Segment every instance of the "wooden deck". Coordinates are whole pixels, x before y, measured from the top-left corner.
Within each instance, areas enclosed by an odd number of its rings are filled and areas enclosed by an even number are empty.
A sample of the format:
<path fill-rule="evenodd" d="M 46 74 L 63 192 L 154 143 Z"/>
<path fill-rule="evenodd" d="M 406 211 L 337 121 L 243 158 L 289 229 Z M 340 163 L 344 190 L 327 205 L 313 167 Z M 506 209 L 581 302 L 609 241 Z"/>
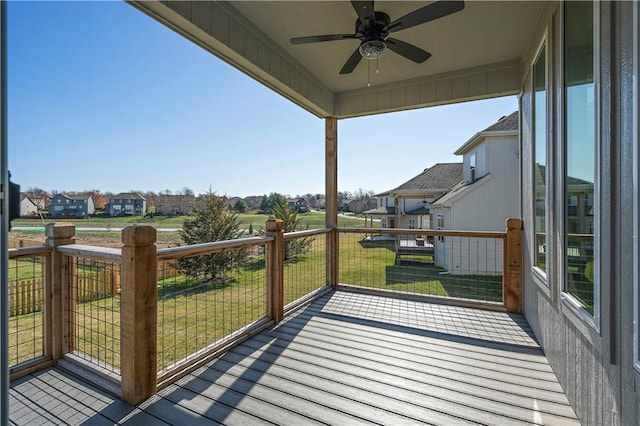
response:
<path fill-rule="evenodd" d="M 11 420 L 13 424 L 167 424 L 327 424 L 348 425 L 365 423 L 398 425 L 407 424 L 577 424 L 574 413 L 523 317 L 519 315 L 380 297 L 339 291 L 328 294 L 288 318 L 279 325 L 263 332 L 193 374 L 162 390 L 155 396 L 136 408 L 62 370 L 52 368 L 11 382 Z"/>

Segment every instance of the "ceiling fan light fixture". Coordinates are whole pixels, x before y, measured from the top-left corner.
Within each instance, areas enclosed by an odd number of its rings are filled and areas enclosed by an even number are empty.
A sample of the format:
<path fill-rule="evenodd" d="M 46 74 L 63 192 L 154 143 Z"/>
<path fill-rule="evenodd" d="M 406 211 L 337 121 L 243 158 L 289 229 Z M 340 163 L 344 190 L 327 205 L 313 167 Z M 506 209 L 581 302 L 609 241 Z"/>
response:
<path fill-rule="evenodd" d="M 362 57 L 369 60 L 378 59 L 385 51 L 387 47 L 385 43 L 381 40 L 370 40 L 362 43 L 359 48 L 359 51 Z"/>

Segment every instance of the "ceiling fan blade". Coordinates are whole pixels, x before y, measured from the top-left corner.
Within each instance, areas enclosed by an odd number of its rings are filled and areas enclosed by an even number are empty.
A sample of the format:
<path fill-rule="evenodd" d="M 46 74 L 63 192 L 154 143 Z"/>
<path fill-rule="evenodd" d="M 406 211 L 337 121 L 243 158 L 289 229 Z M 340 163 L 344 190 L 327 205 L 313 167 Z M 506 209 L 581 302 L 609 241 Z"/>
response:
<path fill-rule="evenodd" d="M 384 41 L 389 49 L 402 56 L 417 63 L 421 63 L 425 61 L 431 57 L 431 54 L 411 44 L 392 38 L 388 38 Z"/>
<path fill-rule="evenodd" d="M 374 6 L 373 1 L 350 1 L 359 18 L 362 23 L 364 23 L 368 20 L 370 22 L 375 23 L 375 19 Z"/>
<path fill-rule="evenodd" d="M 349 74 L 354 71 L 354 70 L 359 63 L 362 58 L 358 47 L 354 52 L 349 58 L 344 65 L 340 71 L 340 74 Z"/>
<path fill-rule="evenodd" d="M 422 8 L 416 10 L 390 23 L 387 28 L 389 32 L 394 32 L 406 29 L 458 12 L 464 9 L 465 5 L 464 1 L 446 1 L 442 0 L 430 4 Z"/>
<path fill-rule="evenodd" d="M 290 39 L 290 43 L 295 45 L 296 44 L 301 44 L 321 42 L 340 40 L 351 39 L 357 39 L 357 36 L 354 34 L 336 34 L 334 35 L 327 35 L 309 36 L 293 38 Z"/>

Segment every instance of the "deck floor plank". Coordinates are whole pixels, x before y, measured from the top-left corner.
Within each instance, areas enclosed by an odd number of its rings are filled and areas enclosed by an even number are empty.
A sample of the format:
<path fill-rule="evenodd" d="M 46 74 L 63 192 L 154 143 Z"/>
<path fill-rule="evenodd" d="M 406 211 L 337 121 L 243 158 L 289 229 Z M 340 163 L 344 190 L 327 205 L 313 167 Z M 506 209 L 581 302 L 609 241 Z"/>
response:
<path fill-rule="evenodd" d="M 300 401 L 296 398 L 277 395 L 269 390 L 253 389 L 250 383 L 235 379 L 225 374 L 212 376 L 208 374 L 210 369 L 195 376 L 191 376 L 181 381 L 180 386 L 188 391 L 206 396 L 211 402 L 207 412 L 217 412 L 220 404 L 226 404 L 224 410 L 241 411 L 246 415 L 246 420 L 241 419 L 233 420 L 233 423 L 245 424 L 258 421 L 280 424 L 287 421 L 298 424 L 321 424 L 295 407 Z M 219 420 L 229 423 L 230 419 L 227 415 Z"/>
<path fill-rule="evenodd" d="M 235 382 L 252 382 L 252 393 L 259 389 L 297 392 L 306 398 L 310 398 L 327 404 L 323 411 L 330 410 L 334 407 L 347 407 L 351 414 L 357 416 L 357 420 L 370 423 L 399 424 L 415 424 L 419 422 L 430 424 L 445 424 L 451 422 L 452 416 L 444 416 L 434 410 L 425 409 L 417 410 L 405 401 L 400 402 L 382 395 L 371 392 L 366 389 L 303 374 L 296 373 L 294 377 L 281 377 L 277 375 L 266 373 L 259 369 L 247 367 L 240 363 L 234 364 L 220 360 L 211 366 L 210 372 L 220 368 L 227 372 L 224 377 Z M 321 416 L 323 412 L 318 410 L 315 416 Z M 281 404 L 280 400 L 276 399 L 274 403 Z"/>
<path fill-rule="evenodd" d="M 225 425 L 400 424 L 578 424 L 574 412 L 523 316 L 498 312 L 360 294 L 349 291 L 337 291 L 325 295 L 286 318 L 283 322 L 253 337 L 206 365 L 163 389 L 151 398 L 135 407 L 69 373 L 55 369 L 35 373 L 10 383 L 10 421 L 15 425 L 38 424 Z"/>
<path fill-rule="evenodd" d="M 557 382 L 550 381 L 548 378 L 540 379 L 502 372 L 496 367 L 491 371 L 471 365 L 467 365 L 444 360 L 434 360 L 429 357 L 422 359 L 415 357 L 411 360 L 407 360 L 404 356 L 396 356 L 391 352 L 375 346 L 368 349 L 364 348 L 359 348 L 347 341 L 342 344 L 328 343 L 301 336 L 291 334 L 287 335 L 283 333 L 279 335 L 280 339 L 276 343 L 291 349 L 295 349 L 305 353 L 310 353 L 324 356 L 328 358 L 333 354 L 339 354 L 347 357 L 358 356 L 361 363 L 369 368 L 384 368 L 378 360 L 381 356 L 385 356 L 385 365 L 391 365 L 401 368 L 415 370 L 417 364 L 421 367 L 425 364 L 436 368 L 471 376 L 476 380 L 490 379 L 512 384 L 555 392 L 562 392 L 562 389 Z M 266 341 L 273 336 L 262 334 L 256 337 L 255 341 Z M 381 350 L 380 354 L 374 350 Z"/>
<path fill-rule="evenodd" d="M 504 411 L 509 408 L 520 409 L 517 415 L 528 417 L 532 403 L 532 397 L 515 394 L 502 390 L 496 390 L 482 386 L 482 383 L 462 383 L 428 375 L 400 374 L 402 370 L 387 369 L 383 371 L 362 367 L 356 362 L 347 363 L 340 360 L 314 359 L 308 355 L 297 359 L 293 357 L 273 355 L 273 359 L 269 359 L 262 353 L 241 354 L 234 350 L 222 358 L 238 365 L 260 366 L 271 374 L 275 374 L 293 381 L 304 379 L 308 382 L 313 379 L 306 379 L 306 374 L 328 380 L 328 384 L 334 383 L 348 383 L 361 389 L 391 394 L 395 398 L 405 401 L 410 401 L 415 393 L 421 393 L 419 406 L 428 397 L 451 401 L 455 409 L 457 403 L 473 405 L 484 412 L 494 404 Z M 570 406 L 558 395 L 555 402 L 536 398 L 540 411 L 553 415 L 571 417 L 573 413 Z M 459 413 L 460 406 L 449 414 Z"/>
<path fill-rule="evenodd" d="M 436 361 L 447 360 L 453 363 L 468 365 L 470 358 L 473 359 L 473 365 L 479 369 L 494 370 L 499 367 L 500 371 L 509 374 L 515 374 L 525 377 L 556 382 L 556 376 L 548 366 L 541 368 L 540 364 L 528 363 L 520 363 L 516 366 L 509 362 L 503 362 L 508 354 L 508 350 L 496 354 L 490 361 L 484 357 L 471 357 L 473 345 L 460 346 L 457 354 L 450 350 L 446 351 L 434 350 L 428 347 L 429 358 Z M 401 347 L 409 360 L 413 357 L 424 359 L 424 348 L 414 348 L 409 342 L 405 344 L 377 339 L 372 339 L 370 335 L 361 337 L 355 331 L 351 331 L 347 334 L 343 332 L 338 335 L 333 331 L 327 331 L 317 325 L 316 321 L 306 322 L 303 329 L 299 331 L 296 322 L 289 322 L 277 330 L 281 332 L 286 330 L 302 338 L 306 337 L 328 343 L 342 345 L 346 336 L 349 340 L 347 344 L 353 347 L 369 346 L 373 341 L 381 350 L 388 349 L 390 353 Z"/>

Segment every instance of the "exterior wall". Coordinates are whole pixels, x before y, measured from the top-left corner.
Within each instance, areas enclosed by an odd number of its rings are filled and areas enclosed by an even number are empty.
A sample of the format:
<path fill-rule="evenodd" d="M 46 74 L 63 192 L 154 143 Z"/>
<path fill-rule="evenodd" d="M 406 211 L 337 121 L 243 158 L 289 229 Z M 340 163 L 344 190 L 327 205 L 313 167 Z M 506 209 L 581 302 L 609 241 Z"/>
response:
<path fill-rule="evenodd" d="M 87 217 L 95 212 L 93 201 L 90 196 L 86 199 L 81 199 L 69 198 L 61 194 L 60 194 L 53 197 L 49 210 L 49 215 L 52 217 Z"/>
<path fill-rule="evenodd" d="M 32 216 L 37 215 L 38 211 L 38 208 L 29 198 L 25 197 L 20 203 L 20 216 Z"/>
<path fill-rule="evenodd" d="M 434 221 L 433 225 L 437 226 L 438 215 L 445 215 L 445 229 L 454 230 L 489 231 L 504 231 L 507 217 L 520 217 L 519 176 L 519 143 L 518 136 L 494 136 L 488 137 L 464 155 L 463 159 L 465 180 L 470 179 L 469 168 L 469 158 L 475 152 L 477 177 L 491 173 L 481 182 L 476 182 L 474 186 L 470 187 L 456 199 L 445 202 L 445 206 L 432 206 L 431 213 Z M 443 267 L 452 274 L 470 275 L 499 275 L 502 270 L 503 249 L 501 240 L 444 237 L 436 240 L 436 265 Z"/>
<path fill-rule="evenodd" d="M 477 145 L 463 156 L 463 178 L 464 182 L 471 182 L 470 161 L 472 154 L 476 153 L 476 179 L 477 179 L 485 175 L 490 171 L 487 158 L 487 147 L 485 143 L 481 143 Z"/>
<path fill-rule="evenodd" d="M 137 198 L 127 199 L 114 198 L 109 201 L 109 209 L 108 213 L 112 216 L 135 215 L 142 215 L 146 213 L 146 200 Z"/>
<path fill-rule="evenodd" d="M 449 270 L 451 263 L 452 265 L 451 253 L 449 249 L 450 245 L 447 237 L 435 237 L 434 250 L 434 259 L 435 265 L 447 270 Z M 435 208 L 431 210 L 432 224 L 432 229 L 438 230 L 439 229 L 449 229 L 450 218 L 449 216 L 450 212 L 449 209 L 441 208 Z M 444 226 L 439 226 L 438 222 L 441 215 L 444 220 Z"/>
<path fill-rule="evenodd" d="M 634 367 L 634 244 L 632 230 L 639 217 L 630 214 L 633 210 L 633 190 L 638 188 L 634 178 L 633 102 L 633 76 L 631 72 L 634 18 L 632 2 L 601 2 L 594 7 L 600 12 L 595 26 L 600 48 L 596 55 L 596 98 L 600 106 L 596 114 L 600 177 L 597 189 L 600 193 L 598 222 L 600 242 L 595 279 L 599 286 L 600 314 L 593 324 L 563 296 L 564 275 L 563 246 L 562 242 L 564 197 L 560 189 L 550 195 L 547 244 L 549 248 L 546 277 L 532 268 L 535 243 L 533 232 L 534 212 L 533 198 L 532 117 L 532 84 L 529 72 L 539 45 L 546 33 L 550 82 L 548 88 L 547 136 L 555 149 L 550 158 L 562 158 L 563 124 L 562 107 L 562 6 L 555 3 L 549 3 L 524 61 L 523 94 L 521 101 L 522 156 L 523 176 L 522 183 L 524 312 L 579 419 L 584 425 L 640 425 L 640 373 Z M 552 169 L 547 176 L 555 177 L 563 174 Z M 557 160 L 547 165 L 553 168 Z"/>
<path fill-rule="evenodd" d="M 190 195 L 160 195 L 156 197 L 155 205 L 156 209 L 155 213 L 159 215 L 185 215 L 190 213 L 191 208 L 191 204 L 195 201 L 195 197 Z"/>
<path fill-rule="evenodd" d="M 490 172 L 490 178 L 485 182 L 476 184 L 478 186 L 452 203 L 451 207 L 451 218 L 449 229 L 484 231 L 505 231 L 505 220 L 510 217 L 520 217 L 519 177 L 520 173 L 519 146 L 518 136 L 510 136 L 508 137 L 491 137 L 486 139 L 476 152 L 483 154 L 482 176 Z M 464 159 L 468 161 L 467 154 Z"/>

